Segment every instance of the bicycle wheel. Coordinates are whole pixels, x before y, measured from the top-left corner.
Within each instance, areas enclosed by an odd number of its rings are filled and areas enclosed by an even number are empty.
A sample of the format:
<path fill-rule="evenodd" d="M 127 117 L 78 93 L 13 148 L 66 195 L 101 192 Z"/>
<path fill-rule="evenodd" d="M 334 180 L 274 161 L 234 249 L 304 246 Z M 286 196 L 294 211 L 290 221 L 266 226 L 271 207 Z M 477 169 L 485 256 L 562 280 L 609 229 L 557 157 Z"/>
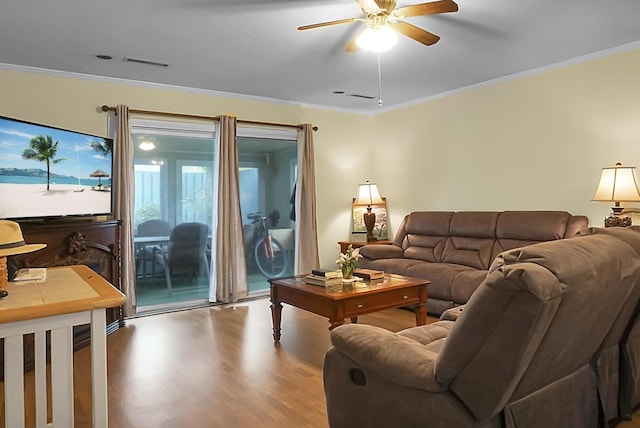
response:
<path fill-rule="evenodd" d="M 268 240 L 261 238 L 257 243 L 254 250 L 255 260 L 260 271 L 266 278 L 273 278 L 281 276 L 286 272 L 288 265 L 287 254 L 281 243 L 271 236 L 270 242 L 271 244 L 271 252 L 268 247 Z"/>

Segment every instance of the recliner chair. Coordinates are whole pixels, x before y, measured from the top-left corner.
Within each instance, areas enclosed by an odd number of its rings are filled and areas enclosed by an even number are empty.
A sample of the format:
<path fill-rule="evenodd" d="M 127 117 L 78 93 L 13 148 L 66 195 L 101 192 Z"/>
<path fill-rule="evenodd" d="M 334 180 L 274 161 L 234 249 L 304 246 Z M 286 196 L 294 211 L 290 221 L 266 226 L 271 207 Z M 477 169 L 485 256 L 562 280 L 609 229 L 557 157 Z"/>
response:
<path fill-rule="evenodd" d="M 354 324 L 340 326 L 331 332 L 332 347 L 326 354 L 323 373 L 330 428 L 363 427 L 531 427 L 596 428 L 601 420 L 597 376 L 595 364 L 616 322 L 616 316 L 636 291 L 640 277 L 640 258 L 629 245 L 611 235 L 597 234 L 537 244 L 504 252 L 493 263 L 487 277 L 473 295 L 456 321 L 442 321 L 393 333 L 373 326 Z"/>

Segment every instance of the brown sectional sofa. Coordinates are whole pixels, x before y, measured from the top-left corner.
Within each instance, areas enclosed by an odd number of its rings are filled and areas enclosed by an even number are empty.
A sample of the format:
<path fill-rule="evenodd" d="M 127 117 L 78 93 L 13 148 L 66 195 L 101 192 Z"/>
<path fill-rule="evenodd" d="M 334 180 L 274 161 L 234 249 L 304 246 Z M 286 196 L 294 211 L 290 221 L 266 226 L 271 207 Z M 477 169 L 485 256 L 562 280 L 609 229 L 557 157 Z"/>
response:
<path fill-rule="evenodd" d="M 359 260 L 358 267 L 382 270 L 386 272 L 431 280 L 428 290 L 428 313 L 438 315 L 452 307 L 465 304 L 486 276 L 492 261 L 503 251 L 536 243 L 572 237 L 588 226 L 588 217 L 561 211 L 480 211 L 472 212 L 418 211 L 409 214 L 404 218 L 397 232 L 392 245 L 367 245 L 359 249 L 363 258 Z"/>
<path fill-rule="evenodd" d="M 638 325 L 638 304 L 640 297 L 640 234 L 628 228 L 586 230 L 586 236 L 540 243 L 506 251 L 495 258 L 485 279 L 470 299 L 457 321 L 440 321 L 394 333 L 371 325 L 347 323 L 331 331 L 332 346 L 324 357 L 323 376 L 330 428 L 355 427 L 433 427 L 536 428 L 540 427 L 593 428 L 612 426 L 609 422 L 616 419 L 618 390 L 621 386 L 620 408 L 634 406 L 634 401 L 621 402 L 635 395 L 623 395 L 625 383 L 636 381 L 640 359 L 635 351 L 640 348 L 629 343 L 637 340 L 628 327 Z M 626 363 L 620 356 L 621 349 L 632 358 Z"/>

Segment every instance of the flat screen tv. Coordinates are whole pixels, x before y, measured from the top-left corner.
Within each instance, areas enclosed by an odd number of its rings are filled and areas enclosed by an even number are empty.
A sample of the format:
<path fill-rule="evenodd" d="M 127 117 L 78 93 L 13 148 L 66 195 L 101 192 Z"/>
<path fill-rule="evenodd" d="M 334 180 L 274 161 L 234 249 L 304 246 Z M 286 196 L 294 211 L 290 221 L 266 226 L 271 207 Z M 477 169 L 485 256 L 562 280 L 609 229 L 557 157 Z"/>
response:
<path fill-rule="evenodd" d="M 108 215 L 112 213 L 112 165 L 113 140 L 107 138 L 6 117 L 0 116 L 0 219 L 29 220 Z"/>

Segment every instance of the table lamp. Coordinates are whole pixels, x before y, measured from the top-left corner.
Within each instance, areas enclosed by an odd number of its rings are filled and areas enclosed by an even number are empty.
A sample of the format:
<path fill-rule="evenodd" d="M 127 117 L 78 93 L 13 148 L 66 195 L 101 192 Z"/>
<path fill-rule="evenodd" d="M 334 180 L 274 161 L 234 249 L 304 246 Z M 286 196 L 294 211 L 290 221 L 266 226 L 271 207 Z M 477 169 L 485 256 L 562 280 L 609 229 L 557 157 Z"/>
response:
<path fill-rule="evenodd" d="M 621 215 L 624 208 L 620 206 L 620 202 L 640 202 L 640 193 L 637 186 L 635 167 L 622 166 L 620 162 L 613 167 L 602 168 L 601 178 L 592 201 L 609 202 L 614 202 L 613 213 L 605 219 L 605 227 L 620 226 L 626 227 L 632 225 L 632 220 L 630 217 Z"/>
<path fill-rule="evenodd" d="M 374 241 L 378 240 L 373 236 L 373 230 L 376 220 L 376 214 L 372 210 L 372 204 L 381 204 L 384 202 L 380 195 L 376 184 L 367 181 L 363 184 L 359 184 L 357 195 L 353 205 L 367 205 L 366 211 L 363 215 L 363 218 L 367 233 L 367 241 Z"/>

